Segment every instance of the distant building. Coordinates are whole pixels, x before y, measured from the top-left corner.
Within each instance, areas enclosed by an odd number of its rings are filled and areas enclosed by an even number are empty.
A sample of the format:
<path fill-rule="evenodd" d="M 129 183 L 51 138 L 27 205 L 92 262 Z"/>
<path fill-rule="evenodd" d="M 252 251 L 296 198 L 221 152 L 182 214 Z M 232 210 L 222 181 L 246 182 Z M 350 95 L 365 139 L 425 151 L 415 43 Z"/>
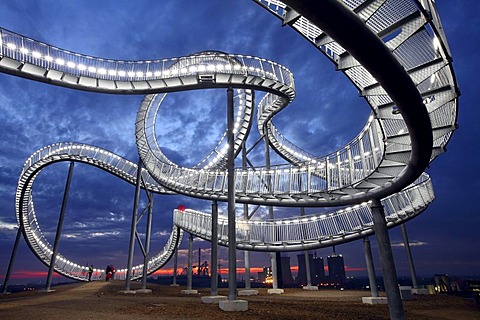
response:
<path fill-rule="evenodd" d="M 282 256 L 281 259 L 282 268 L 281 266 L 282 273 L 282 277 L 283 285 L 286 287 L 290 287 L 294 285 L 294 282 L 290 266 L 290 260 L 291 258 L 287 256 Z"/>
<path fill-rule="evenodd" d="M 340 254 L 335 254 L 335 253 L 327 257 L 328 267 L 329 272 L 328 277 L 328 279 L 330 283 L 334 283 L 337 285 L 342 285 L 346 283 L 346 276 L 343 256 Z"/>
<path fill-rule="evenodd" d="M 308 254 L 308 258 L 310 266 L 310 274 L 312 285 L 317 285 L 324 280 L 325 276 L 324 266 L 322 257 L 317 257 L 316 255 Z M 305 256 L 302 252 L 302 254 L 297 255 L 299 269 L 298 270 L 296 281 L 297 284 L 302 286 L 307 285 L 306 270 L 305 260 Z"/>

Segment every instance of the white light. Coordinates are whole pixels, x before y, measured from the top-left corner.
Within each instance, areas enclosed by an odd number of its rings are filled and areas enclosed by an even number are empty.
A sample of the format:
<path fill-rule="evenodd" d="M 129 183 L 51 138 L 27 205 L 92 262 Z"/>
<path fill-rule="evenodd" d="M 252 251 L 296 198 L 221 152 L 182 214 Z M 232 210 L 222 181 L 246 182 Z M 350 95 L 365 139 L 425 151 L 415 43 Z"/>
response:
<path fill-rule="evenodd" d="M 36 51 L 32 52 L 32 56 L 36 58 L 41 58 L 41 56 L 42 56 L 39 52 Z"/>
<path fill-rule="evenodd" d="M 50 56 L 45 56 L 44 60 L 45 59 L 48 63 L 49 62 L 53 61 L 53 58 Z"/>
<path fill-rule="evenodd" d="M 139 71 L 137 73 L 136 71 L 136 76 L 139 77 L 143 77 L 143 72 Z"/>
<path fill-rule="evenodd" d="M 88 71 L 93 73 L 96 72 L 96 68 L 92 66 L 90 66 L 89 68 L 88 66 Z"/>
<path fill-rule="evenodd" d="M 118 75 L 122 77 L 124 77 L 126 74 L 126 72 L 122 70 L 120 70 L 119 72 L 118 70 Z"/>
<path fill-rule="evenodd" d="M 162 72 L 160 71 L 155 71 L 154 74 L 155 77 L 160 77 L 162 74 Z"/>
<path fill-rule="evenodd" d="M 69 61 L 68 63 L 67 61 L 67 66 L 71 68 L 75 68 L 75 63 Z"/>
<path fill-rule="evenodd" d="M 151 72 L 146 72 L 146 77 L 152 77 L 153 73 Z"/>
<path fill-rule="evenodd" d="M 130 71 L 127 73 L 129 77 L 134 77 L 135 75 L 136 74 L 132 71 Z"/>
<path fill-rule="evenodd" d="M 163 70 L 163 76 L 169 76 L 170 75 L 170 71 L 169 70 L 165 70 L 164 72 Z"/>
<path fill-rule="evenodd" d="M 64 65 L 65 63 L 65 61 L 63 59 L 59 58 L 57 60 L 56 58 L 56 63 L 59 65 Z"/>
<path fill-rule="evenodd" d="M 189 68 L 189 72 L 196 72 L 197 71 L 197 67 L 195 66 L 190 66 Z"/>
<path fill-rule="evenodd" d="M 85 69 L 88 67 L 84 66 L 86 65 L 80 64 L 76 66 L 78 67 L 77 68 L 81 71 L 87 70 Z"/>
<path fill-rule="evenodd" d="M 98 73 L 103 75 L 107 73 L 106 69 L 102 68 L 101 68 L 97 70 Z"/>
<path fill-rule="evenodd" d="M 187 73 L 187 68 L 183 67 L 185 68 L 181 68 L 180 72 L 183 73 Z"/>
<path fill-rule="evenodd" d="M 240 70 L 241 66 L 237 64 L 235 65 L 234 66 L 234 70 Z"/>
<path fill-rule="evenodd" d="M 355 157 L 354 155 L 354 160 L 359 160 L 361 158 L 360 155 L 356 155 Z"/>
<path fill-rule="evenodd" d="M 30 51 L 26 48 L 23 47 L 19 49 L 20 51 L 21 52 L 25 54 L 28 54 L 29 52 Z"/>
<path fill-rule="evenodd" d="M 231 65 L 229 64 L 225 64 L 224 68 L 227 70 L 231 70 Z"/>
<path fill-rule="evenodd" d="M 220 64 L 221 65 L 216 65 L 216 69 L 219 70 L 223 70 L 224 66 Z"/>
<path fill-rule="evenodd" d="M 116 76 L 116 72 L 117 74 L 116 70 L 110 69 L 109 71 L 108 69 L 108 74 L 111 76 Z"/>
<path fill-rule="evenodd" d="M 7 46 L 9 49 L 15 50 L 17 48 L 15 44 L 11 43 L 8 43 Z"/>
<path fill-rule="evenodd" d="M 198 67 L 198 71 L 200 72 L 204 72 L 206 69 L 205 65 L 201 65 L 199 66 Z"/>
<path fill-rule="evenodd" d="M 210 63 L 207 67 L 207 70 L 210 71 L 215 71 L 215 66 L 211 64 Z"/>
<path fill-rule="evenodd" d="M 430 84 L 433 84 L 435 82 L 435 78 L 436 78 L 435 74 L 432 74 L 431 78 L 430 76 Z"/>

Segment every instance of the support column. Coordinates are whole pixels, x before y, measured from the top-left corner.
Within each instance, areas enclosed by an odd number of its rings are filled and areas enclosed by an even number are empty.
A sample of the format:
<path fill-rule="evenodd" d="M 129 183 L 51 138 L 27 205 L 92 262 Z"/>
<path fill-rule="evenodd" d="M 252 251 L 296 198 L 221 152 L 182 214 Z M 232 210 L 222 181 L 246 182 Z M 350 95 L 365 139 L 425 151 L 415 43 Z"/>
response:
<path fill-rule="evenodd" d="M 175 248 L 174 257 L 173 274 L 173 284 L 172 282 L 171 286 L 178 286 L 177 282 L 177 278 L 178 260 L 178 248 L 179 247 Z"/>
<path fill-rule="evenodd" d="M 212 203 L 212 226 L 211 249 L 211 263 L 210 261 L 211 267 L 211 296 L 218 296 L 218 204 L 215 199 Z"/>
<path fill-rule="evenodd" d="M 154 194 L 150 192 L 149 195 L 149 202 L 148 215 L 147 220 L 146 233 L 145 237 L 146 237 L 144 261 L 143 264 L 142 285 L 142 290 L 146 290 L 147 277 L 148 265 L 148 257 L 150 249 L 151 231 L 152 220 L 153 206 L 153 202 Z"/>
<path fill-rule="evenodd" d="M 227 130 L 228 152 L 227 168 L 228 172 L 228 243 L 229 271 L 229 289 L 228 300 L 237 300 L 236 259 L 236 242 L 235 203 L 234 158 L 234 109 L 233 90 L 231 87 L 227 89 Z"/>
<path fill-rule="evenodd" d="M 250 261 L 249 256 L 250 258 L 249 252 L 248 250 L 244 250 L 244 258 L 245 280 L 245 289 L 251 289 L 251 285 L 250 276 L 251 278 L 250 269 Z M 242 169 L 245 170 L 247 169 L 247 154 L 245 141 L 242 145 Z M 247 221 L 249 220 L 249 215 L 248 204 L 243 204 L 244 219 Z"/>
<path fill-rule="evenodd" d="M 309 257 L 309 251 L 307 250 L 304 251 L 305 261 L 305 267 L 306 273 L 307 287 L 311 287 L 312 286 L 311 279 L 310 260 Z M 305 214 L 305 208 L 302 207 L 300 208 L 301 212 L 301 216 L 304 216 Z"/>
<path fill-rule="evenodd" d="M 278 276 L 277 259 L 277 255 L 275 252 L 271 252 L 270 257 L 272 272 L 272 289 L 269 290 L 269 293 L 275 293 L 273 294 L 283 293 L 283 290 L 278 288 Z M 270 152 L 268 138 L 269 137 L 265 136 L 265 154 L 266 170 L 270 172 Z M 273 220 L 274 218 L 273 207 L 269 206 L 268 209 L 269 215 L 269 219 Z M 267 182 L 269 190 L 270 191 L 271 182 L 269 177 L 267 177 Z"/>
<path fill-rule="evenodd" d="M 409 269 L 412 281 L 412 285 L 414 289 L 418 289 L 419 287 L 417 282 L 417 278 L 414 266 L 413 259 L 410 247 L 406 228 L 405 223 L 404 223 L 400 226 L 401 230 L 403 239 L 406 252 Z"/>
<path fill-rule="evenodd" d="M 236 236 L 235 193 L 234 160 L 234 100 L 232 87 L 227 88 L 227 131 L 228 153 L 227 165 L 228 177 L 228 228 L 228 257 L 229 275 L 228 279 L 229 285 L 229 289 L 228 300 L 218 302 L 221 310 L 228 311 L 244 311 L 248 310 L 248 302 L 244 300 L 237 300 L 236 258 Z"/>
<path fill-rule="evenodd" d="M 398 283 L 391 245 L 385 218 L 384 209 L 379 199 L 372 199 L 370 207 L 372 211 L 375 233 L 377 241 L 383 276 L 386 294 L 387 296 L 390 316 L 392 320 L 405 320 L 405 315 L 399 289 Z"/>
<path fill-rule="evenodd" d="M 11 257 L 9 263 L 6 275 L 4 281 L 2 294 L 6 294 L 7 293 L 7 289 L 8 283 L 10 279 L 13 268 L 15 258 L 18 247 L 22 232 L 22 228 L 20 225 L 18 228 L 16 237 L 14 245 L 12 249 Z"/>
<path fill-rule="evenodd" d="M 189 236 L 188 247 L 188 261 L 187 280 L 187 290 L 192 290 L 192 286 L 193 266 L 193 236 L 190 232 Z"/>
<path fill-rule="evenodd" d="M 143 165 L 141 159 L 139 159 L 137 166 L 136 185 L 135 190 L 133 211 L 132 212 L 132 217 L 130 238 L 128 259 L 125 283 L 125 291 L 130 291 L 131 273 L 132 273 L 133 259 L 134 250 L 135 238 L 137 219 L 138 207 L 140 192 L 141 177 L 141 173 Z"/>
<path fill-rule="evenodd" d="M 372 254 L 370 241 L 368 237 L 364 237 L 366 238 L 363 238 L 364 252 L 366 261 L 366 264 L 371 292 L 371 296 L 374 297 L 379 297 L 378 289 L 377 285 L 375 272 L 373 258 Z"/>
<path fill-rule="evenodd" d="M 46 291 L 50 291 L 53 273 L 58 252 L 59 243 L 62 230 L 66 207 L 68 200 L 69 193 L 72 175 L 74 167 L 74 163 L 73 160 L 70 164 L 64 193 L 62 203 L 60 215 L 57 227 L 56 236 L 55 236 L 53 252 L 51 257 L 49 269 L 47 277 L 46 286 Z"/>

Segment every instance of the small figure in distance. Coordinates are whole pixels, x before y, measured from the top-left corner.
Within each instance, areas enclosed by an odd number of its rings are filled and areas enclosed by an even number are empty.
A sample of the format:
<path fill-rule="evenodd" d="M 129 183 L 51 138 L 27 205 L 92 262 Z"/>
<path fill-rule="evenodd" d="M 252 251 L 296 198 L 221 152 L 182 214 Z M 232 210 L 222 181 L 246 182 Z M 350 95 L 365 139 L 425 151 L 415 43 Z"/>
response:
<path fill-rule="evenodd" d="M 106 281 L 107 283 L 110 279 L 114 277 L 115 270 L 113 265 L 107 265 L 106 270 Z"/>
<path fill-rule="evenodd" d="M 93 272 L 93 265 L 90 265 L 89 269 L 88 270 L 88 275 L 89 273 L 88 280 L 88 281 L 92 281 L 91 279 Z"/>

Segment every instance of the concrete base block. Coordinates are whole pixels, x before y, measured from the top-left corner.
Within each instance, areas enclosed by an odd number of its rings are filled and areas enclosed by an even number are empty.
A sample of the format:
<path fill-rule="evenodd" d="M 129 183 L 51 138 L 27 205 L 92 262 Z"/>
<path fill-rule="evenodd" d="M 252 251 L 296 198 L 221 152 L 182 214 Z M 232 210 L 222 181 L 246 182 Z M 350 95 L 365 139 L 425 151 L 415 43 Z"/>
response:
<path fill-rule="evenodd" d="M 378 304 L 387 304 L 388 302 L 387 298 L 385 297 L 362 297 L 362 303 L 367 304 L 373 304 L 371 305 Z"/>
<path fill-rule="evenodd" d="M 152 290 L 150 289 L 139 289 L 134 291 L 136 291 L 136 293 L 143 294 L 147 294 L 152 293 Z"/>
<path fill-rule="evenodd" d="M 57 291 L 53 289 L 45 290 L 47 289 L 41 291 L 47 293 L 49 293 Z"/>
<path fill-rule="evenodd" d="M 238 292 L 238 296 L 252 296 L 257 295 L 259 294 L 258 290 L 250 289 L 242 289 L 244 290 L 239 290 Z"/>
<path fill-rule="evenodd" d="M 306 290 L 312 291 L 316 291 L 320 290 L 318 288 L 318 286 L 303 286 L 303 289 Z"/>
<path fill-rule="evenodd" d="M 181 290 L 181 294 L 191 295 L 196 294 L 198 294 L 198 290 Z"/>
<path fill-rule="evenodd" d="M 267 292 L 269 294 L 282 294 L 284 293 L 284 289 L 268 289 Z"/>
<path fill-rule="evenodd" d="M 402 301 L 403 300 L 411 300 L 412 298 L 412 287 L 410 286 L 400 286 L 399 288 Z"/>
<path fill-rule="evenodd" d="M 118 291 L 118 293 L 125 294 L 136 294 L 136 291 L 134 290 L 120 290 L 122 291 Z"/>
<path fill-rule="evenodd" d="M 210 304 L 217 304 L 221 301 L 227 300 L 228 298 L 227 296 L 223 296 L 218 295 L 214 296 L 205 296 L 201 297 L 202 304 L 203 303 Z"/>
<path fill-rule="evenodd" d="M 170 286 L 176 287 L 180 285 L 178 284 L 170 284 Z"/>
<path fill-rule="evenodd" d="M 236 312 L 247 311 L 248 309 L 248 301 L 244 300 L 224 300 L 219 302 L 219 308 L 224 311 L 232 312 Z"/>
<path fill-rule="evenodd" d="M 428 289 L 424 288 L 416 288 L 418 289 L 413 289 L 411 290 L 412 294 L 417 295 L 428 295 L 429 293 Z"/>

